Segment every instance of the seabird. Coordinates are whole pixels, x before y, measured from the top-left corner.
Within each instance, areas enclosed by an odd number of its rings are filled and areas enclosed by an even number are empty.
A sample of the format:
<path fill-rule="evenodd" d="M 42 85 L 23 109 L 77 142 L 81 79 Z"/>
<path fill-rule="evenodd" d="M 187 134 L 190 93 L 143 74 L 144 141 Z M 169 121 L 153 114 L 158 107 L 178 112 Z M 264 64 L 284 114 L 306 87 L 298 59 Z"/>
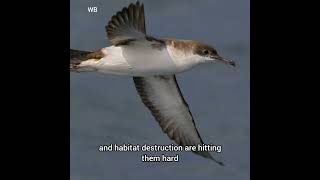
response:
<path fill-rule="evenodd" d="M 105 27 L 108 39 L 113 45 L 94 51 L 83 51 L 70 49 L 70 71 L 81 72 L 95 71 L 103 73 L 132 76 L 136 89 L 144 104 L 150 111 L 159 124 L 163 131 L 170 139 L 174 140 L 177 144 L 182 146 L 204 144 L 197 129 L 188 105 L 183 96 L 176 80 L 175 74 L 183 72 L 190 69 L 196 65 L 203 63 L 207 63 L 222 62 L 230 65 L 235 66 L 234 61 L 221 57 L 213 47 L 194 40 L 186 40 L 171 38 L 158 38 L 151 36 L 146 33 L 144 5 L 138 1 L 134 4 L 132 3 L 114 15 Z M 217 160 L 207 151 L 192 151 L 195 153 L 223 165 L 223 163 Z"/>

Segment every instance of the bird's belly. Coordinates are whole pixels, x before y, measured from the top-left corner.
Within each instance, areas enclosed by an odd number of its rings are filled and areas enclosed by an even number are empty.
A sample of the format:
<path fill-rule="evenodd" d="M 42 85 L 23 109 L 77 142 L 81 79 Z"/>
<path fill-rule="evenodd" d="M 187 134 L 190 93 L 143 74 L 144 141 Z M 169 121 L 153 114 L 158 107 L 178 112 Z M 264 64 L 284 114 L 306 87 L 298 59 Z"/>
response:
<path fill-rule="evenodd" d="M 131 70 L 132 72 L 144 75 L 161 75 L 178 73 L 184 70 L 186 66 L 184 66 L 172 59 L 168 52 L 167 48 L 157 49 L 158 48 L 153 48 L 150 46 L 136 46 L 128 48 L 123 47 L 123 57 L 132 68 Z"/>
<path fill-rule="evenodd" d="M 135 60 L 129 59 L 127 60 L 128 64 L 130 67 L 129 71 L 133 73 L 133 74 L 150 75 L 158 75 L 171 74 L 179 72 L 179 68 L 170 58 L 162 56 L 153 56 L 148 55 L 144 56 L 140 57 L 142 58 L 134 59 Z"/>
<path fill-rule="evenodd" d="M 113 74 L 122 75 L 141 76 L 158 75 L 173 74 L 178 73 L 184 70 L 186 68 L 176 64 L 171 58 L 165 50 L 159 51 L 161 50 L 157 50 L 135 49 L 131 48 L 124 51 L 119 49 L 117 53 L 111 53 L 102 59 L 99 66 L 98 71 L 105 73 L 109 73 Z"/>

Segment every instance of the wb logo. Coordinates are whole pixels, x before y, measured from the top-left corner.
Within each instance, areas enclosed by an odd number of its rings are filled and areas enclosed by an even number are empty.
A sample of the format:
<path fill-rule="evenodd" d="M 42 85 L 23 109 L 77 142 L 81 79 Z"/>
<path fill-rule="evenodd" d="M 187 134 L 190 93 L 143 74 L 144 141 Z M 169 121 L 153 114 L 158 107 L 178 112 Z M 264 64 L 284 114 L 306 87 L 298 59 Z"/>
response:
<path fill-rule="evenodd" d="M 92 12 L 97 13 L 98 9 L 97 7 L 88 7 L 88 12 Z"/>

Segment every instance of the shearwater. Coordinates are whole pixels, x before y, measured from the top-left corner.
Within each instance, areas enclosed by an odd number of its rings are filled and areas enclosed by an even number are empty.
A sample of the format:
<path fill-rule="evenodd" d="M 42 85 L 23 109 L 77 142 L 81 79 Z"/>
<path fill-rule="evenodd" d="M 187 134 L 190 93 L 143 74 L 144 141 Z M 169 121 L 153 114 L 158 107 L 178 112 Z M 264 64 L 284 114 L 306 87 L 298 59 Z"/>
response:
<path fill-rule="evenodd" d="M 178 86 L 175 74 L 186 71 L 199 64 L 206 63 L 222 62 L 230 65 L 235 66 L 234 61 L 221 57 L 215 48 L 211 46 L 197 41 L 172 38 L 157 38 L 146 34 L 144 5 L 138 2 L 123 8 L 113 16 L 106 27 L 107 36 L 112 45 L 95 51 L 83 51 L 70 49 L 70 71 L 82 72 L 93 71 L 112 74 L 132 76 L 137 91 L 146 107 L 150 110 L 152 114 L 158 122 L 164 133 L 166 133 L 170 139 L 174 140 L 177 144 L 182 146 L 204 144 L 195 125 L 194 119 L 184 98 Z M 206 158 L 211 159 L 221 165 L 223 165 L 223 163 L 214 159 L 210 153 L 206 151 L 193 151 L 193 152 Z"/>

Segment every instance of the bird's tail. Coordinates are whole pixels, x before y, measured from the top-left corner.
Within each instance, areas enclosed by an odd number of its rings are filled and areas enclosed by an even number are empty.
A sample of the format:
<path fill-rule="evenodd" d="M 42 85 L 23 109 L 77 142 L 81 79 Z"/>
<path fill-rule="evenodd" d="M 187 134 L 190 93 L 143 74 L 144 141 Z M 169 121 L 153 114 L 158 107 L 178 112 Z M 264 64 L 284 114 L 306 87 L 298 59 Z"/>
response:
<path fill-rule="evenodd" d="M 83 51 L 79 50 L 70 49 L 70 71 L 74 71 L 78 69 L 78 65 L 83 61 L 87 60 L 88 55 L 92 53 L 92 52 L 87 51 Z"/>

